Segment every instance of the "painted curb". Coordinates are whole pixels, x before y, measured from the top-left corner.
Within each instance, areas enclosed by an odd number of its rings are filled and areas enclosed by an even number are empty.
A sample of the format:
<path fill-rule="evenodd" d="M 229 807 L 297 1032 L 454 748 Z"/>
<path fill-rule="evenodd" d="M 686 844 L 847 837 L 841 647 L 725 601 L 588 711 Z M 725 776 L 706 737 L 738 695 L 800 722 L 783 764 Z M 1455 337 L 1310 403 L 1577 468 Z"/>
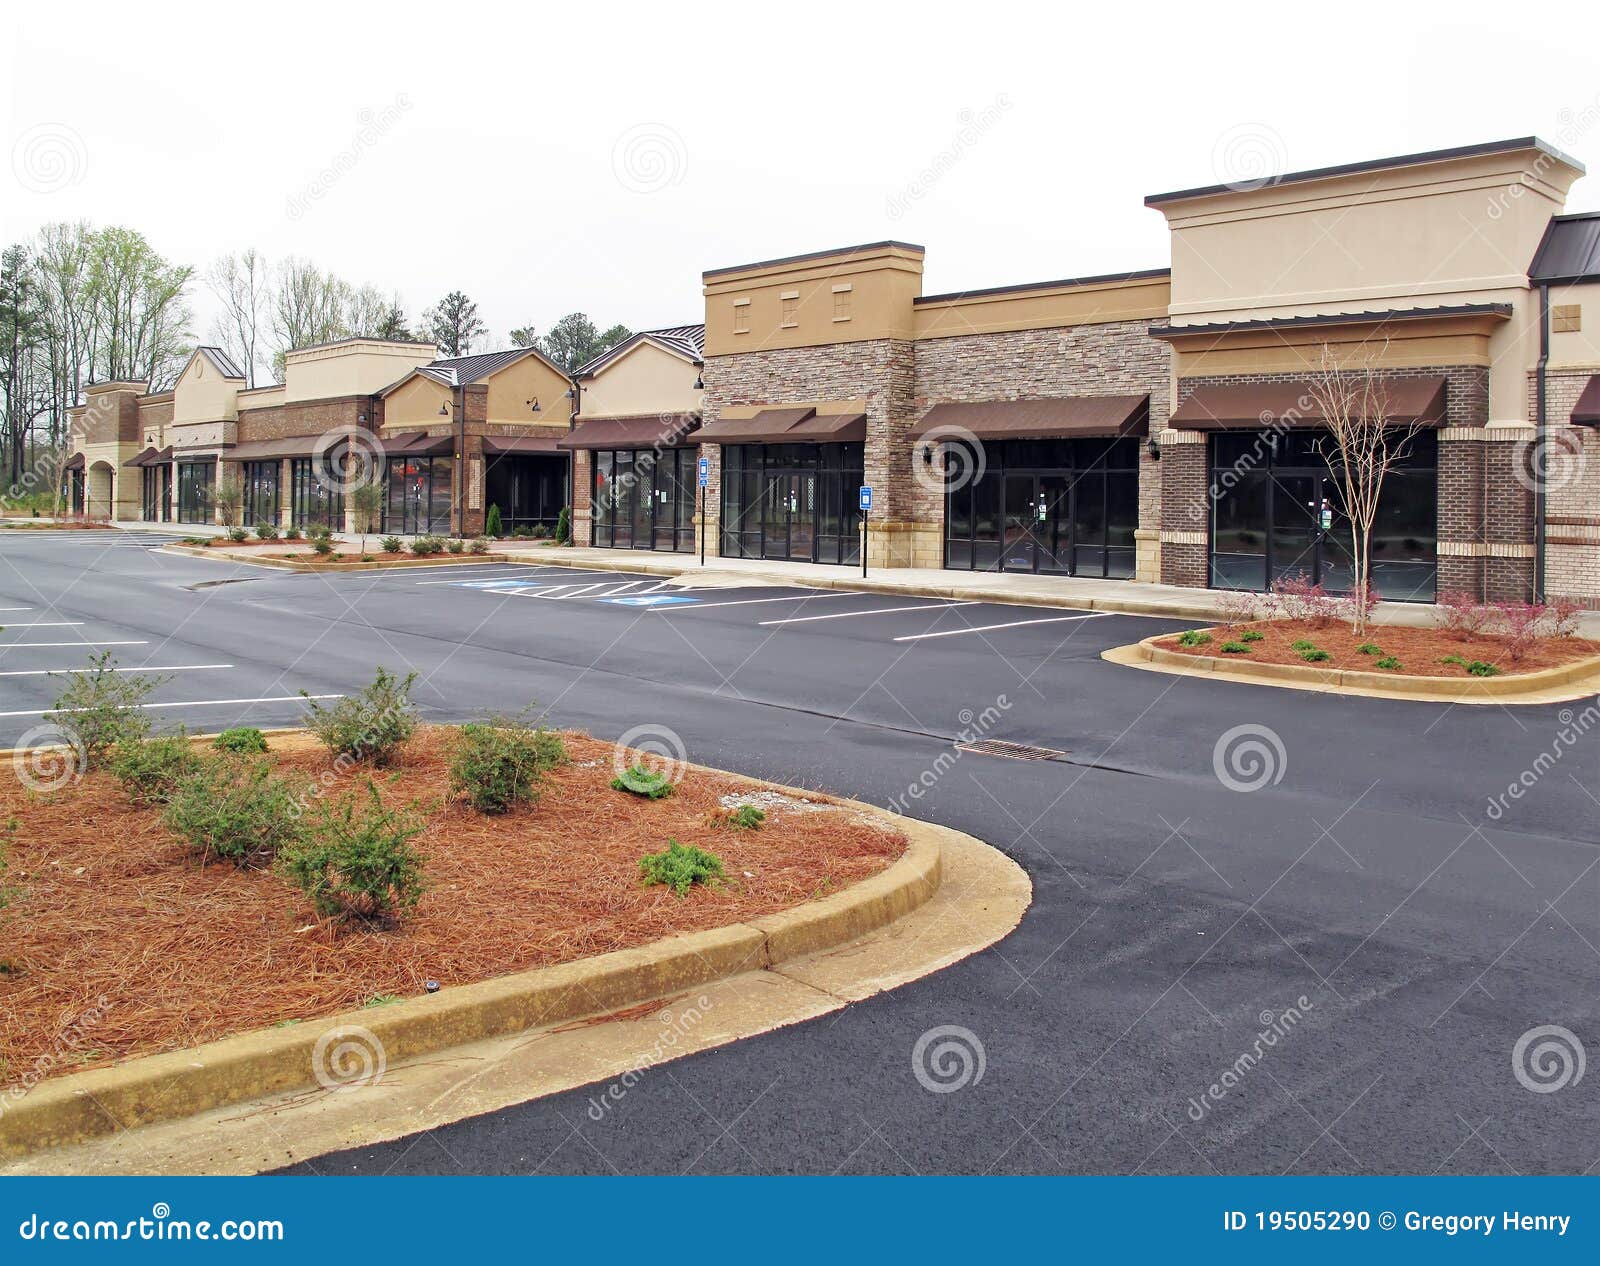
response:
<path fill-rule="evenodd" d="M 10 1159 L 143 1125 L 184 1117 L 265 1095 L 323 1085 L 335 1094 L 342 1049 L 359 1064 L 368 1056 L 391 1062 L 589 1015 L 613 1012 L 663 996 L 849 942 L 914 910 L 937 892 L 942 876 L 942 839 L 960 832 L 891 815 L 856 800 L 829 801 L 891 822 L 909 838 L 906 852 L 888 869 L 832 896 L 746 923 L 667 937 L 648 945 L 498 978 L 281 1029 L 261 1030 L 42 1082 L 24 1098 L 0 1112 L 0 1158 Z M 766 783 L 796 796 L 816 794 Z"/>
<path fill-rule="evenodd" d="M 505 563 L 517 561 L 514 556 L 502 553 L 452 555 L 448 554 L 419 557 L 400 557 L 387 561 L 375 558 L 373 562 L 325 563 L 267 558 L 229 550 L 173 544 L 158 548 L 157 552 L 179 554 L 195 557 L 241 562 L 295 572 L 337 573 L 473 563 Z"/>
<path fill-rule="evenodd" d="M 1112 663 L 1182 675 L 1214 676 L 1256 684 L 1413 701 L 1512 704 L 1536 704 L 1567 701 L 1600 692 L 1600 656 L 1592 656 L 1554 668 L 1490 678 L 1445 678 L 1406 674 L 1390 674 L 1351 669 L 1320 669 L 1204 655 L 1188 655 L 1155 645 L 1162 635 L 1104 651 L 1100 657 Z"/>

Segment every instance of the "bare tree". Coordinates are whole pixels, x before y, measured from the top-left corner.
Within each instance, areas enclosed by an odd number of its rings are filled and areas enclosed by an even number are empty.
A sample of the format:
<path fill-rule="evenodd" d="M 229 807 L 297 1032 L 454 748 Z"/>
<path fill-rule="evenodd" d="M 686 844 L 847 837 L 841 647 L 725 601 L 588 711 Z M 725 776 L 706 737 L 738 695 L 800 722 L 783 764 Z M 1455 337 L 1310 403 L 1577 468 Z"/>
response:
<path fill-rule="evenodd" d="M 1350 527 L 1353 571 L 1352 628 L 1358 635 L 1365 632 L 1374 594 L 1370 583 L 1371 541 L 1386 476 L 1409 454 L 1417 434 L 1429 425 L 1423 418 L 1395 419 L 1387 379 L 1380 371 L 1388 341 L 1378 345 L 1361 344 L 1355 351 L 1341 356 L 1329 343 L 1322 346 L 1318 365 L 1309 381 L 1307 393 L 1320 409 L 1329 435 L 1323 453 L 1342 495 Z"/>
<path fill-rule="evenodd" d="M 268 318 L 272 299 L 266 259 L 253 247 L 234 255 L 224 255 L 208 270 L 205 280 L 222 306 L 222 313 L 213 323 L 213 338 L 245 371 L 249 387 L 257 386 L 258 363 L 263 325 Z"/>
<path fill-rule="evenodd" d="M 280 263 L 278 282 L 272 308 L 272 328 L 277 345 L 273 359 L 274 372 L 281 380 L 285 354 L 297 348 L 331 341 L 346 336 L 345 313 L 347 286 L 331 273 L 325 273 L 307 260 L 291 257 Z"/>

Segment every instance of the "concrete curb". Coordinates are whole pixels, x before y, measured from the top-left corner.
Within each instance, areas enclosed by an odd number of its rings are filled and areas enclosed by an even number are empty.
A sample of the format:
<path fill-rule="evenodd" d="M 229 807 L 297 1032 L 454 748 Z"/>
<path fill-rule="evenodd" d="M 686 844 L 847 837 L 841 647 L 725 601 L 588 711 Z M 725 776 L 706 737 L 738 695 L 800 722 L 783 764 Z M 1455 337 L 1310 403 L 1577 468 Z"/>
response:
<path fill-rule="evenodd" d="M 233 561 L 297 572 L 336 573 L 474 563 L 504 563 L 521 561 L 511 555 L 500 553 L 452 555 L 448 554 L 419 557 L 398 557 L 387 560 L 379 558 L 371 562 L 327 563 L 268 558 L 235 551 L 173 544 L 161 547 L 157 552 L 181 554 L 195 557 Z"/>
<path fill-rule="evenodd" d="M 1600 656 L 1592 656 L 1555 668 L 1491 678 L 1455 679 L 1343 669 L 1327 669 L 1255 662 L 1228 657 L 1184 654 L 1154 645 L 1158 638 L 1146 638 L 1138 643 L 1102 651 L 1102 659 L 1121 665 L 1176 674 L 1220 677 L 1247 683 L 1362 696 L 1416 701 L 1476 704 L 1536 704 L 1570 701 L 1600 692 Z"/>
<path fill-rule="evenodd" d="M 909 840 L 907 851 L 890 868 L 835 895 L 756 920 L 701 932 L 673 935 L 651 944 L 548 968 L 541 968 L 281 1029 L 261 1030 L 43 1082 L 15 1104 L 0 1109 L 0 1158 L 11 1159 L 156 1122 L 176 1119 L 275 1093 L 322 1085 L 337 1091 L 341 1077 L 371 1058 L 387 1063 L 583 1016 L 607 1013 L 856 939 L 916 909 L 937 891 L 942 877 L 942 839 L 956 833 L 924 822 L 894 819 Z M 858 801 L 829 802 L 889 820 L 885 812 Z M 797 797 L 815 793 L 779 787 Z"/>

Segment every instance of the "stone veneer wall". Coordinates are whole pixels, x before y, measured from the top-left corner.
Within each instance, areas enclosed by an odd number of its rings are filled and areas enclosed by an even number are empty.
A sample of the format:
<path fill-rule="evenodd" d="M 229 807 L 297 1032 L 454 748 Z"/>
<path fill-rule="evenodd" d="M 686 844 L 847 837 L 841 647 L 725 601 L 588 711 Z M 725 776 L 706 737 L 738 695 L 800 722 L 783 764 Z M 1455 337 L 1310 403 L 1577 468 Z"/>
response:
<path fill-rule="evenodd" d="M 1447 426 L 1440 431 L 1438 478 L 1438 588 L 1460 588 L 1487 599 L 1524 599 L 1531 595 L 1533 562 L 1533 502 L 1530 489 L 1516 475 L 1531 433 L 1526 426 L 1488 426 L 1489 370 L 1480 366 L 1439 366 L 1395 370 L 1389 376 L 1397 378 L 1443 375 L 1447 381 Z M 1169 432 L 1163 437 L 1162 582 L 1204 588 L 1208 583 L 1210 493 L 1204 432 Z M 1300 380 L 1296 374 L 1244 374 L 1181 378 L 1178 387 L 1179 404 L 1203 384 L 1229 385 Z"/>
<path fill-rule="evenodd" d="M 1569 419 L 1594 369 L 1547 372 L 1547 429 L 1545 471 L 1546 503 L 1545 595 L 1571 598 L 1591 609 L 1600 609 L 1600 430 L 1591 426 L 1574 426 Z M 1537 377 L 1529 374 L 1529 420 L 1536 419 Z"/>
<path fill-rule="evenodd" d="M 1169 412 L 1169 347 L 1148 335 L 1149 320 L 1057 328 L 967 335 L 921 340 L 915 344 L 914 418 L 920 418 L 935 404 L 945 402 L 1082 395 L 1149 394 L 1152 435 L 1165 427 Z M 1139 476 L 1139 581 L 1158 579 L 1162 464 L 1142 451 Z M 936 481 L 913 481 L 912 521 L 935 525 L 942 537 L 944 508 L 942 494 Z M 942 539 L 935 538 L 936 558 L 924 565 L 942 566 Z M 906 461 L 916 459 L 908 450 Z"/>

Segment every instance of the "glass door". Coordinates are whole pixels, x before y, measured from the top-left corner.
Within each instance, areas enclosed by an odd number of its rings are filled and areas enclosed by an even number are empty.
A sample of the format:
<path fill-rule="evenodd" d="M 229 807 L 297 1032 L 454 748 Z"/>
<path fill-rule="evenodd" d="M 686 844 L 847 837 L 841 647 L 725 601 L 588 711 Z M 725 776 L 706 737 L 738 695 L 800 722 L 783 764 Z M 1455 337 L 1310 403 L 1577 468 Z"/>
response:
<path fill-rule="evenodd" d="M 1036 571 L 1036 539 L 1034 533 L 1034 523 L 1039 511 L 1036 494 L 1036 478 L 1030 475 L 1007 475 L 1004 480 L 1004 523 L 1001 567 L 1008 571 Z"/>
<path fill-rule="evenodd" d="M 810 471 L 789 476 L 789 510 L 790 526 L 789 557 L 796 561 L 813 561 L 815 547 L 817 511 L 817 473 Z"/>
<path fill-rule="evenodd" d="M 1314 583 L 1318 578 L 1316 548 L 1319 533 L 1317 515 L 1320 502 L 1320 481 L 1307 476 L 1274 475 L 1271 479 L 1270 513 L 1271 517 L 1271 580 L 1305 572 Z"/>
<path fill-rule="evenodd" d="M 1072 480 L 1063 474 L 1039 477 L 1034 528 L 1037 539 L 1038 571 L 1072 573 L 1074 566 L 1072 550 L 1074 537 L 1071 509 L 1074 490 Z"/>
<path fill-rule="evenodd" d="M 791 516 L 790 505 L 795 489 L 795 475 L 770 473 L 764 483 L 762 510 L 763 542 L 763 557 L 771 559 L 786 559 L 790 557 L 789 544 Z"/>

